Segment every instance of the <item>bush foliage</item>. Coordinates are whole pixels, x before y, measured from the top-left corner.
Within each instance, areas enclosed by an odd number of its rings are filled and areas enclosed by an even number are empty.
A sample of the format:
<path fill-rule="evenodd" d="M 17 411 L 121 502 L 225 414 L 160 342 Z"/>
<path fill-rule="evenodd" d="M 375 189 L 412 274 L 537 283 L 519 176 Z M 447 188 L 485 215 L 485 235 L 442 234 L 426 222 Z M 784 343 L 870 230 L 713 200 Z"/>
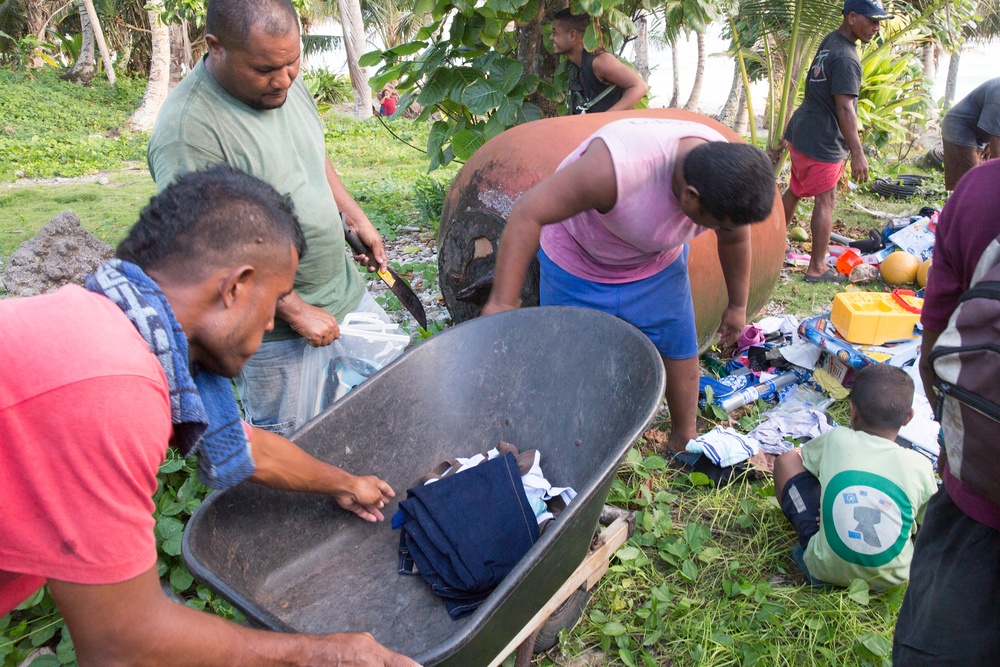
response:
<path fill-rule="evenodd" d="M 24 73 L 0 70 L 0 164 L 0 181 L 9 181 L 19 177 L 34 178 L 72 177 L 120 167 L 123 161 L 144 160 L 148 136 L 123 133 L 119 128 L 141 100 L 146 82 L 121 77 L 113 90 L 105 82 L 96 80 L 92 86 L 84 87 L 60 80 L 56 69 L 46 68 L 34 73 L 33 79 Z"/>

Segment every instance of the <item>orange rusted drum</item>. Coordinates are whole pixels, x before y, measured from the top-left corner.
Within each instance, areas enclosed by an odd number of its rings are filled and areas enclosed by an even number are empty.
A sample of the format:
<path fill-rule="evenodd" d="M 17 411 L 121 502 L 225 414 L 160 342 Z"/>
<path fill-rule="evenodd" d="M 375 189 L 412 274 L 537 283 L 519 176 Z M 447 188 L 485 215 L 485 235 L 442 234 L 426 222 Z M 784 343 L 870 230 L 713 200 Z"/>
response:
<path fill-rule="evenodd" d="M 438 238 L 440 286 L 448 308 L 455 323 L 476 317 L 488 294 L 499 237 L 511 208 L 520 196 L 543 178 L 551 174 L 568 154 L 600 127 L 615 120 L 631 117 L 667 118 L 694 121 L 715 129 L 732 142 L 744 142 L 735 132 L 712 119 L 698 114 L 675 109 L 647 109 L 542 119 L 512 128 L 485 143 L 459 171 L 450 188 L 444 204 Z M 718 257 L 714 232 L 706 231 L 690 244 L 689 270 L 700 345 L 706 345 L 718 327 L 728 300 L 725 283 Z M 757 313 L 766 303 L 780 273 L 785 254 L 786 230 L 780 194 L 776 188 L 774 205 L 768 219 L 752 226 L 752 265 L 747 318 Z M 521 295 L 524 305 L 538 305 L 538 265 L 534 260 Z"/>

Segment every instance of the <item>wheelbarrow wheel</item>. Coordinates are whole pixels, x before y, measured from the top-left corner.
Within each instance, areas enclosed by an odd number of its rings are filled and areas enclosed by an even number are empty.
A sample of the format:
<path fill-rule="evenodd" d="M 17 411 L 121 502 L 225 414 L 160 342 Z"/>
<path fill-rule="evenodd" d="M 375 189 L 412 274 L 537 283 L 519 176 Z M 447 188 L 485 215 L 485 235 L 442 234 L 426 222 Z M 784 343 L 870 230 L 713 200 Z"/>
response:
<path fill-rule="evenodd" d="M 558 644 L 560 632 L 574 627 L 580 618 L 591 596 L 591 592 L 583 589 L 578 589 L 571 594 L 562 605 L 556 609 L 539 629 L 533 649 L 534 654 L 541 653 L 549 650 Z"/>

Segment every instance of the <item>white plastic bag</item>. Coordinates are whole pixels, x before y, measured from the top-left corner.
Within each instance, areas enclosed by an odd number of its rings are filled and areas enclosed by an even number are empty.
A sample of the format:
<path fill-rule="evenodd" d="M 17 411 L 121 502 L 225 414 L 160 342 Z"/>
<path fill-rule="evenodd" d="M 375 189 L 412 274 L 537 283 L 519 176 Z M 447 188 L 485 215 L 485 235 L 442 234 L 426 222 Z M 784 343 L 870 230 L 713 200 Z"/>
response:
<path fill-rule="evenodd" d="M 373 313 L 361 312 L 349 314 L 340 326 L 341 337 L 326 347 L 306 347 L 303 356 L 297 419 L 297 424 L 301 426 L 324 410 L 378 370 L 400 356 L 410 341 L 410 336 L 398 332 L 398 325 L 384 322 Z"/>

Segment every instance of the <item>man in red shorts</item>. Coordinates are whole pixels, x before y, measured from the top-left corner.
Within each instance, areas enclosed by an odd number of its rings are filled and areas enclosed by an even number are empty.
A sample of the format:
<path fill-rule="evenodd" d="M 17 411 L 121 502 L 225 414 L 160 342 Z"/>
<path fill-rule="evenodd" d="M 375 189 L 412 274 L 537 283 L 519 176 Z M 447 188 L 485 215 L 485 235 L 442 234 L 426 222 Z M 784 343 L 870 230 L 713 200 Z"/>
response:
<path fill-rule="evenodd" d="M 868 181 L 869 167 L 861 145 L 857 116 L 857 102 L 862 76 L 862 69 L 855 45 L 857 41 L 868 43 L 878 32 L 881 20 L 892 18 L 876 0 L 846 0 L 843 9 L 844 18 L 840 27 L 824 38 L 809 69 L 803 104 L 796 110 L 783 136 L 788 143 L 791 166 L 791 176 L 789 187 L 782 196 L 786 221 L 791 222 L 800 198 L 815 197 L 810 227 L 812 240 L 811 260 L 805 275 L 806 282 L 842 282 L 846 279 L 835 270 L 826 266 L 826 258 L 832 226 L 836 186 L 844 167 L 844 158 L 850 153 L 852 176 L 856 182 Z"/>

